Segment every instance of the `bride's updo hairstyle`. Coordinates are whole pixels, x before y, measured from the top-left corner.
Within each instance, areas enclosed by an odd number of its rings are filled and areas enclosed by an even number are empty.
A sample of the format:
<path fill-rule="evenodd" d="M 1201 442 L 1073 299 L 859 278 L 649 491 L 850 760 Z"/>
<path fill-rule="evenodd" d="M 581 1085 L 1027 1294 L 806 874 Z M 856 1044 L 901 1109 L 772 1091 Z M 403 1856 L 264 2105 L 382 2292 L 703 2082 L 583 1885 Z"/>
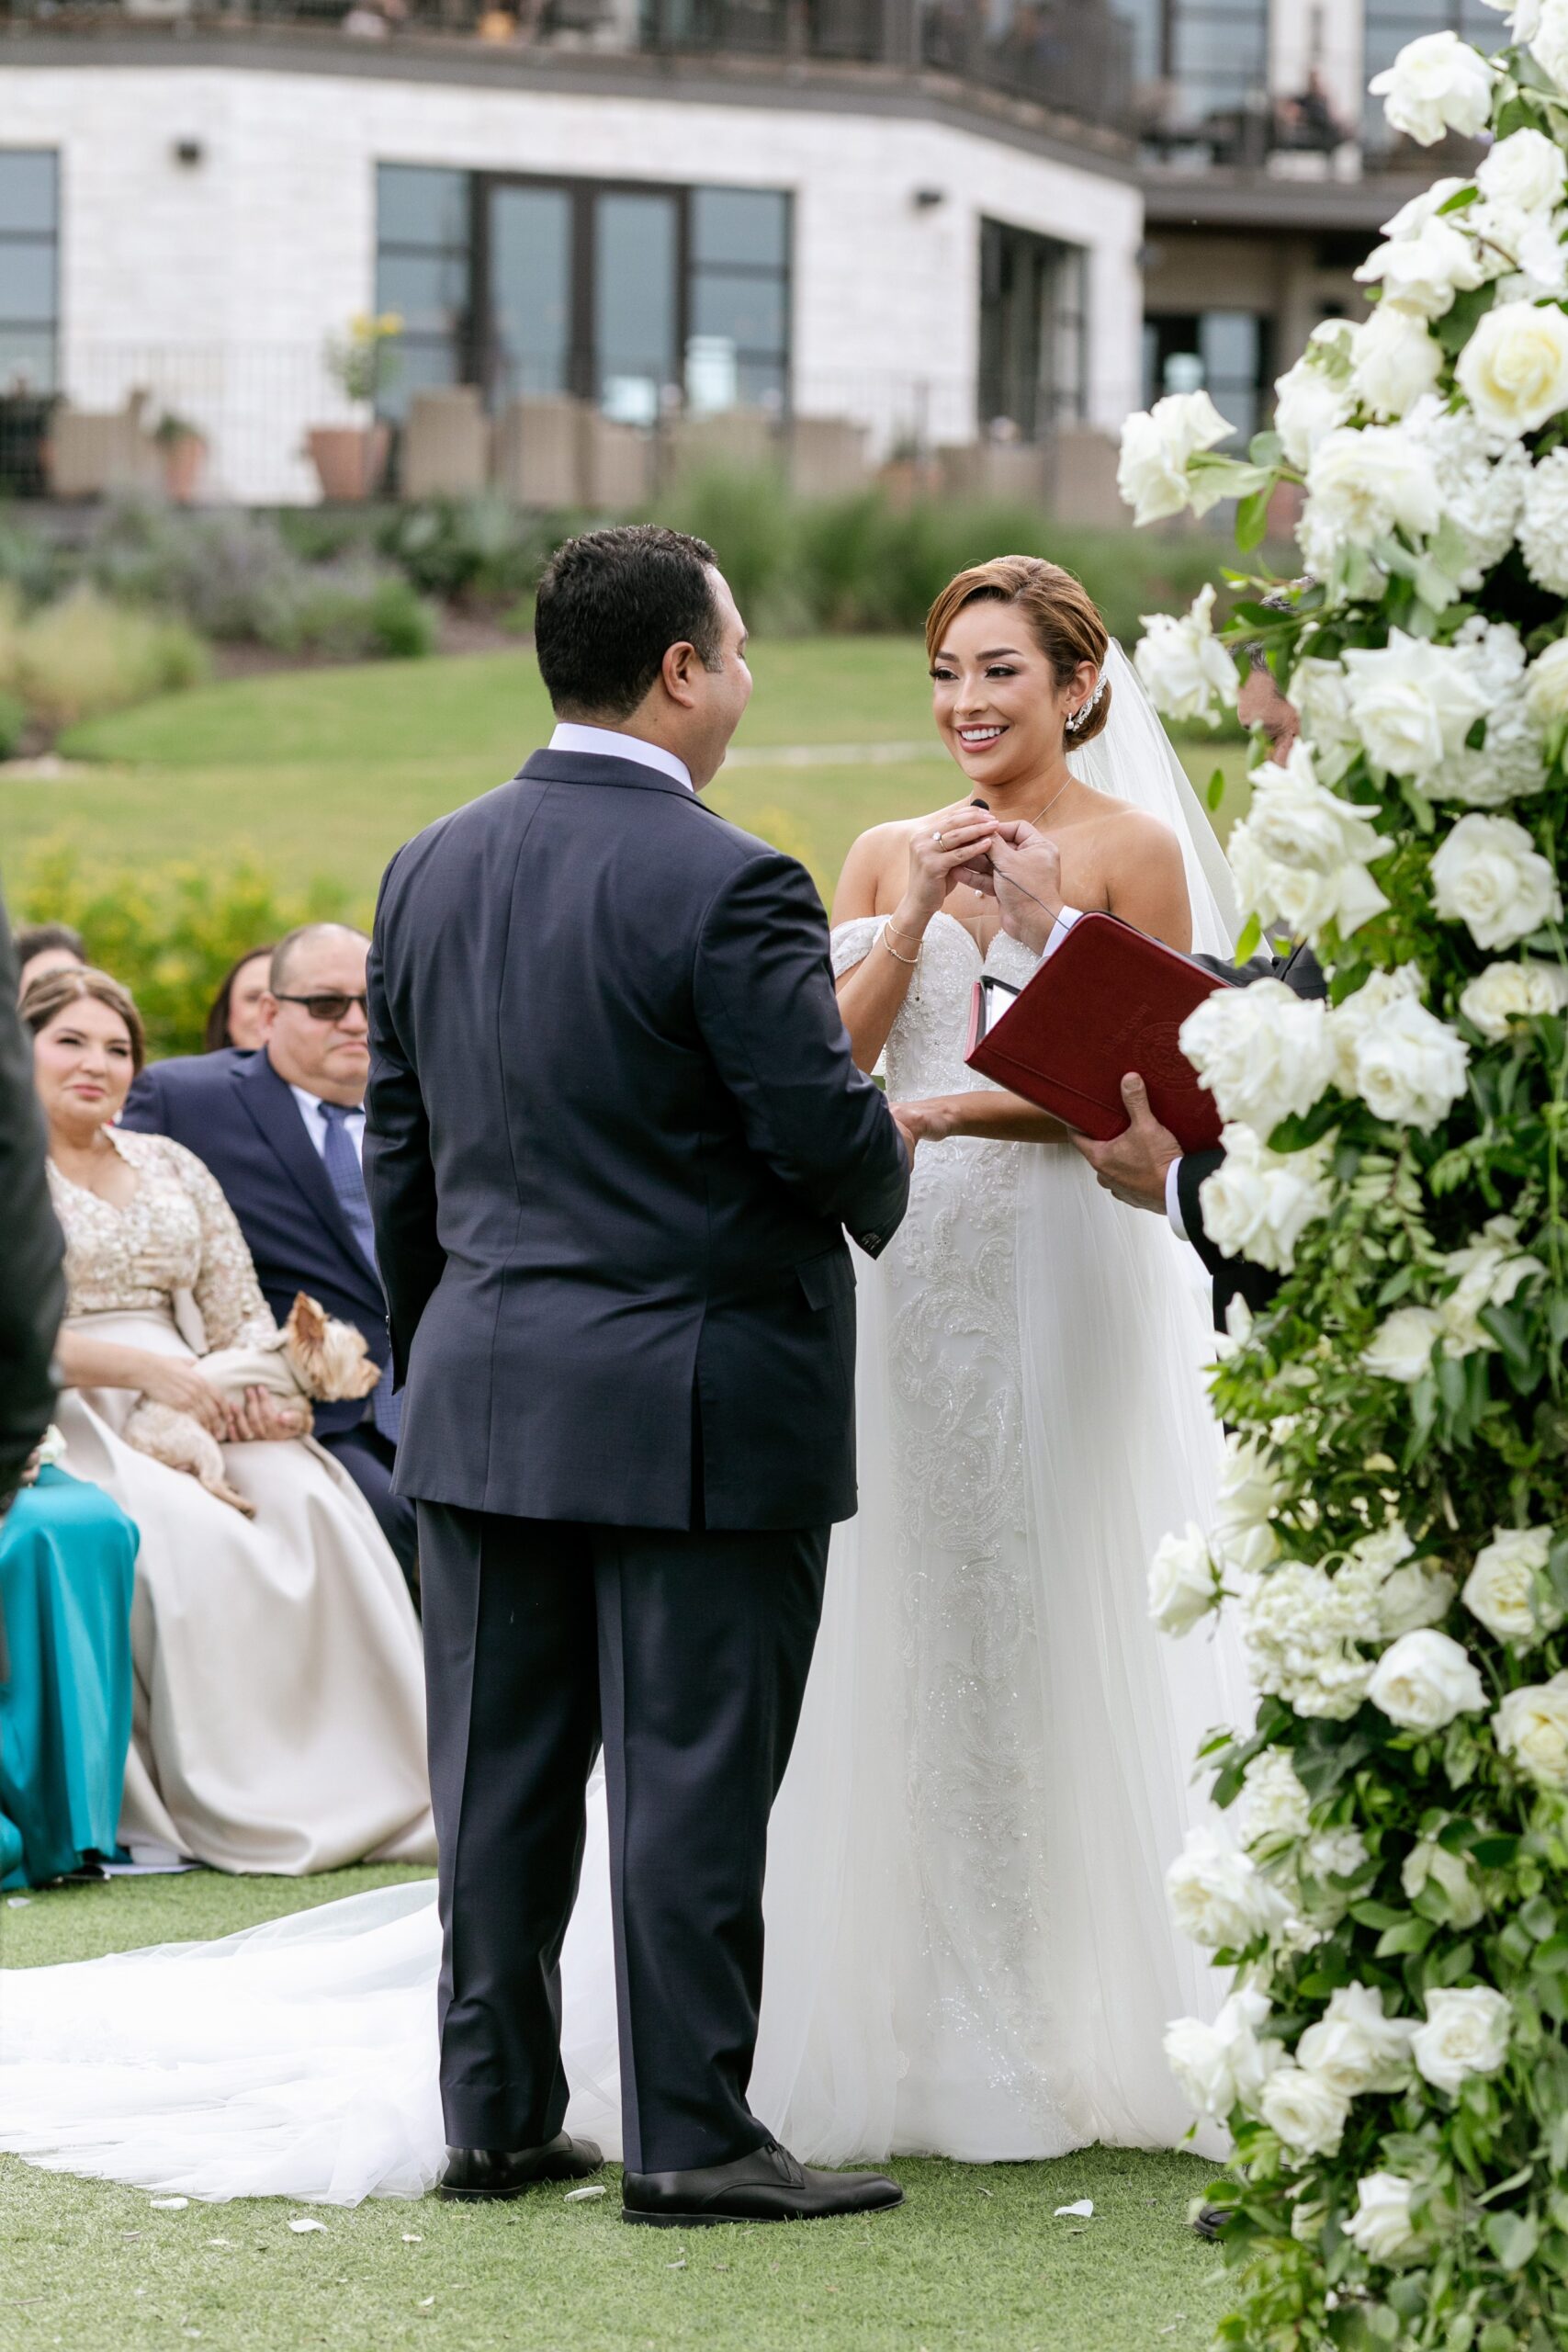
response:
<path fill-rule="evenodd" d="M 18 1005 L 21 1017 L 35 1036 L 42 1033 L 73 1001 L 88 999 L 105 1005 L 122 1020 L 130 1038 L 133 1072 L 141 1072 L 146 1061 L 145 1032 L 139 1010 L 128 989 L 110 976 L 93 967 L 77 966 L 44 973 L 31 982 Z"/>
<path fill-rule="evenodd" d="M 931 606 L 925 625 L 928 657 L 933 662 L 958 612 L 972 603 L 987 599 L 1019 609 L 1039 648 L 1050 662 L 1059 689 L 1070 684 L 1080 663 L 1091 663 L 1101 681 L 1095 707 L 1066 737 L 1069 751 L 1100 734 L 1110 717 L 1111 689 L 1102 673 L 1109 649 L 1108 632 L 1094 602 L 1072 573 L 1043 559 L 1013 554 L 961 571 L 943 589 Z"/>

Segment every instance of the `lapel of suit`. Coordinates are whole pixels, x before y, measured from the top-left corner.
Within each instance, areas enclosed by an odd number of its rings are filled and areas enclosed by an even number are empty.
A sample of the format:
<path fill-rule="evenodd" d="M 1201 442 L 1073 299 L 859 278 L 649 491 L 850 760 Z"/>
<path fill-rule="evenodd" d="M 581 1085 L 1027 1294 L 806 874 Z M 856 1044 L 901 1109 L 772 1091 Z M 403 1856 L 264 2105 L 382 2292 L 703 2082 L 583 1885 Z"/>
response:
<path fill-rule="evenodd" d="M 338 1201 L 323 1162 L 311 1142 L 294 1095 L 264 1052 L 257 1053 L 239 1072 L 239 1091 L 245 1108 L 260 1134 L 353 1271 L 353 1283 L 378 1314 L 385 1306 L 377 1274 L 367 1261 Z"/>

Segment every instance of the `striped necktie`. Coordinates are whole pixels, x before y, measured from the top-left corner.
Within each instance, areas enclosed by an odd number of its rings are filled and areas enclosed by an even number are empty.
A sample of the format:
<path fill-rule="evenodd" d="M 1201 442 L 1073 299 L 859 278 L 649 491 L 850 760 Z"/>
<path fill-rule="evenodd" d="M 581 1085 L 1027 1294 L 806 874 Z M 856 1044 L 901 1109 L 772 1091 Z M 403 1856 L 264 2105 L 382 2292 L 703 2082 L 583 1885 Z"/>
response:
<path fill-rule="evenodd" d="M 355 1107 L 322 1100 L 319 1102 L 326 1131 L 322 1158 L 332 1187 L 355 1238 L 373 1271 L 378 1272 L 373 1225 L 359 1156 L 346 1131 L 346 1120 L 355 1114 Z M 368 1398 L 370 1410 L 377 1430 L 395 1446 L 400 1434 L 402 1398 L 392 1392 L 389 1366 Z"/>

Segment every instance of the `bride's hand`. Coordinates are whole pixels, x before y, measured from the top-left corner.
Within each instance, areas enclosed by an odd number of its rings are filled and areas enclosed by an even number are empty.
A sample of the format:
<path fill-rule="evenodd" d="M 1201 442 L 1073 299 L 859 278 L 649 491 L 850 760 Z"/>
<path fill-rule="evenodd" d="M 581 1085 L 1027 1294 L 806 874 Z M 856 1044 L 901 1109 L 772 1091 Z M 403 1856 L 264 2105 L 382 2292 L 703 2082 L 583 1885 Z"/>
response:
<path fill-rule="evenodd" d="M 908 874 L 902 900 L 891 919 L 895 933 L 918 938 L 943 904 L 958 869 L 976 860 L 996 831 L 997 820 L 962 802 L 918 820 L 908 828 L 909 858 Z"/>
<path fill-rule="evenodd" d="M 187 1363 L 176 1357 L 148 1353 L 141 1368 L 141 1388 L 146 1396 L 175 1409 L 188 1414 L 221 1443 L 230 1436 L 229 1412 L 213 1388 Z"/>
<path fill-rule="evenodd" d="M 890 1107 L 913 1160 L 919 1144 L 944 1140 L 954 1131 L 955 1097 L 940 1097 L 920 1101 L 903 1102 Z"/>

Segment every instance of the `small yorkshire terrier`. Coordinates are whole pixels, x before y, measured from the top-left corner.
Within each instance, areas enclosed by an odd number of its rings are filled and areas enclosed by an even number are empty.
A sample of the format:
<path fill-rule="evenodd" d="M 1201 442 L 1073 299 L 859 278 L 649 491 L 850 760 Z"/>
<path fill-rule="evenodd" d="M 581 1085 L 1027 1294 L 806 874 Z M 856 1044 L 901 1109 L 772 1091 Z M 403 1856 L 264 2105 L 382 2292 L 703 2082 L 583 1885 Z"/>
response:
<path fill-rule="evenodd" d="M 355 1326 L 327 1317 L 317 1301 L 300 1291 L 284 1326 L 269 1342 L 213 1351 L 195 1361 L 194 1369 L 227 1402 L 243 1403 L 246 1390 L 258 1387 L 287 1405 L 291 1435 L 308 1437 L 314 1424 L 310 1402 L 363 1398 L 377 1385 L 381 1372 L 369 1358 L 365 1336 Z M 135 1407 L 123 1431 L 125 1442 L 167 1466 L 194 1475 L 209 1493 L 248 1517 L 254 1517 L 254 1504 L 225 1478 L 221 1445 L 192 1415 L 144 1396 Z"/>

